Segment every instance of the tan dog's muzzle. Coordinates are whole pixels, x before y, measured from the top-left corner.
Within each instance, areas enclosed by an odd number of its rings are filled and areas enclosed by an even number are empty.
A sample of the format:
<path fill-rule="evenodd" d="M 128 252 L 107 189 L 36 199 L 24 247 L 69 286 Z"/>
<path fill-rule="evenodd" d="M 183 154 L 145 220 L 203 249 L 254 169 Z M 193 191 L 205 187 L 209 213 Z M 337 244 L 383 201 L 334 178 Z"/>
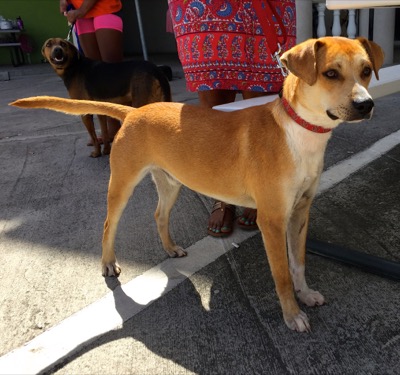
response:
<path fill-rule="evenodd" d="M 58 46 L 56 46 L 52 49 L 51 53 L 50 57 L 51 57 L 53 63 L 56 64 L 60 64 L 64 63 L 66 59 L 66 55 L 62 47 Z"/>
<path fill-rule="evenodd" d="M 371 118 L 374 106 L 374 103 L 372 99 L 368 99 L 360 102 L 356 101 L 351 102 L 355 111 L 355 113 L 357 113 L 359 117 L 358 119 L 360 120 L 367 119 Z M 357 120 L 357 119 L 358 118 L 354 119 Z"/>

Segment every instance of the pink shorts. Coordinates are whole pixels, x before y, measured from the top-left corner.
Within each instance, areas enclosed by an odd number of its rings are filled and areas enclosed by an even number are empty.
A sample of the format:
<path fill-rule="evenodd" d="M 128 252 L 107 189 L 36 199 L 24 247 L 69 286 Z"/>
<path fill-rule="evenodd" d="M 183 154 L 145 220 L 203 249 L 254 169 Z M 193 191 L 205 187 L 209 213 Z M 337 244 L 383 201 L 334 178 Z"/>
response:
<path fill-rule="evenodd" d="M 77 19 L 75 25 L 77 34 L 80 35 L 82 34 L 93 33 L 97 30 L 102 29 L 112 29 L 117 30 L 121 32 L 123 31 L 123 23 L 122 18 L 114 14 L 106 14 L 108 15 L 103 15 L 92 18 L 85 18 Z"/>

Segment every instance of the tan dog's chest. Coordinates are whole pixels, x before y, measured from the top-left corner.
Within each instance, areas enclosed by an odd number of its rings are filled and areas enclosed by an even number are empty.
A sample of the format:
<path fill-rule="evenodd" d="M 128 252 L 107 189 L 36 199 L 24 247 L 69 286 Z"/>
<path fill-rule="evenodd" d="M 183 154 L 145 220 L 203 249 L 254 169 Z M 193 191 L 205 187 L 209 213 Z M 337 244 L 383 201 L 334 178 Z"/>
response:
<path fill-rule="evenodd" d="M 316 190 L 323 167 L 324 158 L 324 154 L 327 142 L 330 136 L 330 133 L 323 135 L 313 133 L 301 128 L 290 119 L 290 123 L 286 128 L 286 139 L 292 158 L 294 166 L 294 173 L 292 183 L 293 190 L 295 193 L 295 205 L 304 196 L 309 198 L 315 195 Z"/>

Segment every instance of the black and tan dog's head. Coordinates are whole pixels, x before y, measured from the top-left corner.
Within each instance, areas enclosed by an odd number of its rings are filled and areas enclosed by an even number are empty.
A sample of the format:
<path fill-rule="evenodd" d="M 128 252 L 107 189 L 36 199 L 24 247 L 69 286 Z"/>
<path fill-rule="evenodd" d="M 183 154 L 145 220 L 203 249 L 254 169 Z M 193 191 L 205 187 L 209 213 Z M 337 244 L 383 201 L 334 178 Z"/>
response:
<path fill-rule="evenodd" d="M 314 123 L 324 123 L 332 128 L 342 122 L 354 122 L 370 118 L 372 114 L 374 104 L 367 89 L 373 75 L 378 79 L 378 71 L 383 64 L 384 56 L 382 49 L 375 43 L 364 38 L 359 38 L 355 40 L 339 37 L 326 37 L 318 39 L 309 40 L 296 46 L 282 55 L 282 61 L 292 74 L 292 76 L 287 83 L 286 94 L 292 97 L 294 104 L 298 103 L 302 111 L 312 113 Z"/>
<path fill-rule="evenodd" d="M 61 38 L 49 38 L 44 44 L 42 48 L 42 54 L 45 58 L 52 66 L 56 70 L 62 70 L 69 66 L 71 62 L 79 58 L 79 52 L 75 46 L 71 43 Z"/>

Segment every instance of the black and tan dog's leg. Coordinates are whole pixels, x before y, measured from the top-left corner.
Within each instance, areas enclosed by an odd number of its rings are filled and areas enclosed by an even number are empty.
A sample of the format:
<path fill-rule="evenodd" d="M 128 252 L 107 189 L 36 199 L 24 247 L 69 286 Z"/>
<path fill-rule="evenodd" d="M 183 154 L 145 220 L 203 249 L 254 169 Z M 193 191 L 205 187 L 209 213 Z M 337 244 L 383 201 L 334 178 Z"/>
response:
<path fill-rule="evenodd" d="M 94 149 L 91 153 L 90 156 L 95 158 L 101 156 L 101 146 L 98 140 L 97 135 L 96 133 L 93 119 L 93 115 L 82 115 L 81 117 L 84 124 L 90 136 Z"/>
<path fill-rule="evenodd" d="M 262 234 L 271 271 L 275 284 L 276 290 L 281 306 L 285 323 L 291 329 L 300 332 L 306 332 L 310 331 L 310 325 L 307 315 L 301 311 L 295 298 L 292 280 L 289 267 L 286 244 L 287 215 L 285 211 L 285 204 L 278 205 L 263 204 L 257 203 L 258 214 L 257 223 Z M 279 199 L 276 199 L 274 203 L 278 203 Z"/>
<path fill-rule="evenodd" d="M 101 132 L 103 144 L 103 154 L 105 155 L 109 155 L 111 150 L 111 144 L 108 129 L 107 120 L 107 116 L 102 115 L 98 115 L 98 117 L 100 125 Z"/>
<path fill-rule="evenodd" d="M 309 198 L 304 198 L 296 207 L 293 212 L 288 225 L 288 236 L 287 234 L 289 261 L 290 269 L 296 294 L 300 300 L 300 301 L 309 306 L 319 306 L 324 304 L 324 298 L 320 293 L 309 288 L 305 279 L 305 265 L 306 243 L 307 232 L 309 217 L 309 212 L 312 200 Z"/>
<path fill-rule="evenodd" d="M 169 221 L 171 209 L 175 203 L 182 185 L 176 180 L 161 170 L 157 169 L 152 171 L 153 180 L 155 183 L 157 188 L 159 199 L 155 215 L 158 230 L 164 249 L 170 257 L 182 257 L 188 254 L 179 246 L 175 244 L 170 235 L 169 228 Z"/>

